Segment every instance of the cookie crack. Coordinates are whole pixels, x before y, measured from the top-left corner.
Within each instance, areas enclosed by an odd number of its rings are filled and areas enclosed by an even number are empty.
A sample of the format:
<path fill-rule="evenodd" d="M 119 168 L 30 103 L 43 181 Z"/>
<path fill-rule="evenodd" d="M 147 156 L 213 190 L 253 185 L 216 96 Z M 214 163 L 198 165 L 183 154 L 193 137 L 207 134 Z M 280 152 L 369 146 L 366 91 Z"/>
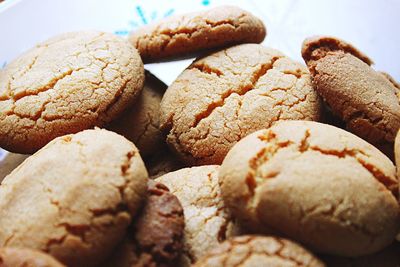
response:
<path fill-rule="evenodd" d="M 209 65 L 204 62 L 197 62 L 193 64 L 187 69 L 196 69 L 201 72 L 203 73 L 210 74 L 214 74 L 219 77 L 224 74 L 221 71 L 215 68 L 210 67 Z"/>
<path fill-rule="evenodd" d="M 249 192 L 250 192 L 250 197 L 254 195 L 256 187 L 258 187 L 260 183 L 268 179 L 276 178 L 280 173 L 277 171 L 273 171 L 266 174 L 261 172 L 260 169 L 261 166 L 270 159 L 282 149 L 289 147 L 293 142 L 289 140 L 283 141 L 279 141 L 275 133 L 271 131 L 266 132 L 268 133 L 258 136 L 259 141 L 266 142 L 267 146 L 258 151 L 256 155 L 249 160 L 249 171 L 246 177 L 245 182 Z"/>
<path fill-rule="evenodd" d="M 366 170 L 380 183 L 387 189 L 391 192 L 393 196 L 397 199 L 398 193 L 398 185 L 397 181 L 388 176 L 384 174 L 384 172 L 369 162 L 362 158 L 363 157 L 367 158 L 370 156 L 360 150 L 356 149 L 348 149 L 346 148 L 342 150 L 324 149 L 317 146 L 309 146 L 310 151 L 311 150 L 320 152 L 321 154 L 335 156 L 339 158 L 344 158 L 348 156 L 353 158 Z"/>
<path fill-rule="evenodd" d="M 58 82 L 62 80 L 66 77 L 72 75 L 72 73 L 75 71 L 72 69 L 71 69 L 57 77 L 44 86 L 35 89 L 35 91 L 30 91 L 32 92 L 26 91 L 25 91 L 12 95 L 12 98 L 14 102 L 15 102 L 20 99 L 28 96 L 37 95 L 42 92 L 44 92 L 51 89 L 54 89 Z M 77 71 L 81 70 L 80 69 L 74 70 Z"/>
<path fill-rule="evenodd" d="M 248 85 L 243 85 L 239 87 L 234 89 L 228 90 L 221 94 L 219 99 L 209 104 L 207 108 L 202 112 L 196 115 L 192 128 L 196 128 L 199 123 L 204 119 L 210 116 L 212 112 L 216 109 L 225 105 L 227 99 L 231 96 L 235 94 L 242 96 L 252 89 L 256 88 L 259 79 L 267 73 L 267 71 L 273 68 L 274 64 L 280 57 L 274 57 L 270 62 L 263 64 L 253 73 L 251 79 L 250 77 Z"/>

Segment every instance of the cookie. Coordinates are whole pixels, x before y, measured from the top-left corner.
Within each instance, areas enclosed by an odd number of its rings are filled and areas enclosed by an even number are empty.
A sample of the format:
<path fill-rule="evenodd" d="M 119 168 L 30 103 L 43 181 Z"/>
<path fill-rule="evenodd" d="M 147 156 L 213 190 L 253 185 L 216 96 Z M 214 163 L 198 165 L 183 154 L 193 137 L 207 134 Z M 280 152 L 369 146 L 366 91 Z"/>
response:
<path fill-rule="evenodd" d="M 52 257 L 42 252 L 24 248 L 12 248 L 0 247 L 0 267 L 62 267 L 64 266 Z"/>
<path fill-rule="evenodd" d="M 185 168 L 162 176 L 156 179 L 156 181 L 163 183 L 179 200 L 183 207 L 185 219 L 185 226 L 183 244 L 183 254 L 180 262 L 180 266 L 189 266 L 206 253 L 209 249 L 235 234 L 237 230 L 231 217 L 226 211 L 221 195 L 217 175 L 219 166 L 203 166 L 199 167 Z"/>
<path fill-rule="evenodd" d="M 185 167 L 183 163 L 165 146 L 161 146 L 159 150 L 148 159 L 145 162 L 150 178 L 154 179 L 167 173 L 172 172 Z"/>
<path fill-rule="evenodd" d="M 167 87 L 164 83 L 148 72 L 146 72 L 144 86 L 142 92 L 135 101 L 124 113 L 120 118 L 111 123 L 109 129 L 118 133 L 124 136 L 135 144 L 139 150 L 142 157 L 147 157 L 157 151 L 164 142 L 164 137 L 159 128 L 159 111 L 161 99 Z"/>
<path fill-rule="evenodd" d="M 144 77 L 143 64 L 137 51 L 125 40 L 112 34 L 92 31 L 67 33 L 52 38 L 38 45 L 8 64 L 4 69 L 0 70 L 0 147 L 15 153 L 32 154 L 57 136 L 73 133 L 96 126 L 101 126 L 117 117 L 132 101 L 142 88 Z"/>
<path fill-rule="evenodd" d="M 166 266 L 176 266 L 176 262 L 181 251 L 182 247 L 182 239 L 184 227 L 184 219 L 182 206 L 179 201 L 163 184 L 149 180 L 147 201 L 124 241 L 116 248 L 113 256 L 105 266 L 120 267 L 145 266 Z"/>
<path fill-rule="evenodd" d="M 223 197 L 227 206 L 236 217 L 248 225 L 262 228 L 297 241 L 318 252 L 353 257 L 374 253 L 389 245 L 394 239 L 399 229 L 400 222 L 399 205 L 397 201 L 398 183 L 393 163 L 375 147 L 354 135 L 336 127 L 315 122 L 299 121 L 281 121 L 268 129 L 255 132 L 238 142 L 228 154 L 220 168 L 219 181 Z"/>
<path fill-rule="evenodd" d="M 0 186 L 0 247 L 25 247 L 40 250 L 50 254 L 68 266 L 94 266 L 106 258 L 123 238 L 127 229 L 145 197 L 147 185 L 147 171 L 136 147 L 130 142 L 121 136 L 105 130 L 95 129 L 57 138 L 23 162 L 20 166 L 4 179 Z"/>
<path fill-rule="evenodd" d="M 372 61 L 348 43 L 333 37 L 320 36 L 307 39 L 303 42 L 302 55 L 310 70 L 315 88 L 336 115 L 340 117 L 346 124 L 348 130 L 369 142 L 379 147 L 389 155 L 393 148 L 393 142 L 400 125 L 400 89 L 394 80 L 389 76 L 376 71 L 371 67 Z"/>
<path fill-rule="evenodd" d="M 163 19 L 155 23 L 144 26 L 132 32 L 129 38 L 130 42 L 137 48 L 142 58 L 145 63 L 156 61 L 169 57 L 180 56 L 203 50 L 241 43 L 259 43 L 263 41 L 266 35 L 266 29 L 262 21 L 250 13 L 237 7 L 231 6 L 222 6 L 204 11 L 174 16 Z"/>
<path fill-rule="evenodd" d="M 326 266 L 322 262 L 308 251 L 292 241 L 280 238 L 267 236 L 252 236 L 248 235 L 235 237 L 224 242 L 210 250 L 206 255 L 193 265 L 193 267 L 207 267 L 220 266 L 229 267 L 244 266 L 242 267 L 259 266 L 278 267 L 289 266 L 293 267 L 297 266 L 320 267 Z"/>
<path fill-rule="evenodd" d="M 0 182 L 9 174 L 23 162 L 29 155 L 11 153 L 7 153 L 4 158 L 0 160 Z"/>
<path fill-rule="evenodd" d="M 161 102 L 161 110 L 160 127 L 168 133 L 167 141 L 187 165 L 220 164 L 231 147 L 238 141 L 254 131 L 268 127 L 278 120 L 319 120 L 320 114 L 320 101 L 312 86 L 310 76 L 306 67 L 290 59 L 278 51 L 255 44 L 245 44 L 228 48 L 197 60 L 182 73 L 168 89 Z"/>

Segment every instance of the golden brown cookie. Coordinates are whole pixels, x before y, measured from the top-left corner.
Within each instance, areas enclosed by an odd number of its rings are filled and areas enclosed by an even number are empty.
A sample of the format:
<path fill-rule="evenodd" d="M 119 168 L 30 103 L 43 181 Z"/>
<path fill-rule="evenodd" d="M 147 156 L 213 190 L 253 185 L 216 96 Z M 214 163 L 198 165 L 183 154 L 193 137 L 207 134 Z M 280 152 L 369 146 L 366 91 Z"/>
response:
<path fill-rule="evenodd" d="M 269 129 L 256 132 L 239 141 L 227 155 L 220 169 L 219 178 L 222 194 L 226 204 L 235 216 L 249 225 L 272 231 L 302 243 L 315 251 L 337 255 L 354 257 L 374 253 L 389 245 L 394 239 L 399 229 L 400 223 L 399 205 L 397 201 L 398 185 L 394 165 L 388 158 L 372 145 L 352 134 L 336 127 L 315 122 L 299 121 L 283 121 L 277 123 Z"/>
<path fill-rule="evenodd" d="M 236 229 L 232 219 L 225 209 L 225 206 L 222 200 L 219 186 L 217 174 L 219 166 L 206 166 L 187 168 L 166 174 L 156 179 L 156 181 L 160 182 L 167 186 L 171 192 L 178 198 L 183 207 L 185 219 L 184 241 L 183 254 L 180 262 L 181 266 L 189 266 L 206 253 L 209 249 L 235 234 Z"/>
<path fill-rule="evenodd" d="M 209 49 L 241 43 L 259 43 L 263 41 L 266 35 L 266 29 L 262 21 L 250 13 L 235 6 L 222 6 L 203 11 L 169 17 L 152 24 L 147 25 L 132 32 L 129 38 L 130 42 L 137 48 L 144 62 L 146 63 L 159 60 L 168 57 L 180 56 L 205 49 Z"/>
<path fill-rule="evenodd" d="M 211 250 L 197 262 L 192 267 L 212 267 L 217 266 L 232 267 L 241 266 L 246 267 L 257 266 L 280 267 L 294 267 L 298 266 L 317 267 L 321 267 L 325 266 L 322 262 L 308 251 L 299 245 L 291 241 L 281 238 L 266 236 L 240 236 L 232 238 L 218 245 Z"/>
<path fill-rule="evenodd" d="M 52 257 L 42 252 L 34 250 L 24 248 L 20 248 L 0 247 L 0 267 L 62 267 L 64 266 Z"/>
<path fill-rule="evenodd" d="M 150 179 L 154 179 L 167 173 L 172 172 L 185 167 L 183 163 L 169 150 L 167 146 L 161 146 L 158 151 L 145 161 L 145 164 L 147 168 Z"/>
<path fill-rule="evenodd" d="M 149 181 L 148 186 L 148 193 L 147 200 L 142 210 L 138 215 L 135 221 L 124 240 L 115 250 L 114 254 L 105 266 L 116 267 L 129 267 L 136 266 L 161 267 L 176 266 L 178 258 L 182 249 L 182 239 L 184 227 L 184 218 L 182 206 L 176 196 L 170 193 L 167 187 L 160 183 Z"/>
<path fill-rule="evenodd" d="M 228 48 L 197 60 L 182 73 L 168 89 L 161 102 L 161 110 L 160 127 L 168 132 L 167 141 L 182 159 L 189 165 L 220 164 L 231 147 L 238 141 L 254 131 L 268 127 L 276 121 L 281 120 L 319 120 L 320 114 L 320 101 L 312 86 L 310 76 L 306 67 L 290 59 L 278 51 L 255 44 L 245 44 Z"/>
<path fill-rule="evenodd" d="M 9 174 L 23 162 L 29 155 L 11 153 L 7 153 L 3 159 L 0 159 L 0 182 Z"/>
<path fill-rule="evenodd" d="M 96 126 L 101 126 L 115 118 L 129 105 L 142 88 L 144 77 L 143 64 L 137 51 L 125 40 L 111 33 L 93 32 L 76 32 L 63 34 L 39 44 L 13 61 L 0 71 L 0 146 L 10 151 L 18 153 L 32 153 L 39 149 L 56 137 L 66 134 L 73 133 Z"/>
<path fill-rule="evenodd" d="M 330 107 L 335 114 L 345 121 L 348 130 L 352 132 L 371 143 L 378 146 L 389 155 L 393 153 L 387 150 L 388 145 L 392 151 L 395 136 L 400 126 L 400 89 L 393 79 L 389 76 L 376 71 L 370 67 L 372 61 L 348 43 L 333 37 L 320 36 L 307 39 L 303 42 L 302 51 L 302 55 L 310 70 L 315 88 Z"/>
<path fill-rule="evenodd" d="M 108 128 L 124 136 L 135 144 L 139 150 L 142 157 L 147 157 L 157 151 L 164 142 L 164 137 L 159 128 L 159 115 L 160 103 L 167 86 L 161 81 L 153 75 L 146 71 L 144 86 L 142 92 L 131 106 L 125 111 L 123 115 L 112 123 Z"/>
<path fill-rule="evenodd" d="M 4 179 L 0 186 L 0 246 L 15 247 L 24 247 L 41 250 L 50 254 L 68 266 L 93 266 L 104 260 L 123 236 L 145 197 L 147 185 L 147 171 L 136 147 L 130 142 L 121 136 L 105 130 L 95 129 L 57 138 L 26 160 L 14 171 Z"/>

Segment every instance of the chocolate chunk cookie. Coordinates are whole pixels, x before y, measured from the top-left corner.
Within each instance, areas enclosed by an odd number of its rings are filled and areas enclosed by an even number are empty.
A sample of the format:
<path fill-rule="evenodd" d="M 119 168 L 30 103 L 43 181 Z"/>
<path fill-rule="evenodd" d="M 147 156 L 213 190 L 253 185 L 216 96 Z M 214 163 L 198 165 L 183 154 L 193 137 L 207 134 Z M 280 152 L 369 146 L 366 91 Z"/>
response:
<path fill-rule="evenodd" d="M 280 121 L 270 128 L 253 133 L 240 141 L 231 149 L 220 168 L 219 179 L 222 195 L 227 206 L 237 218 L 250 226 L 262 228 L 298 241 L 315 251 L 337 255 L 353 257 L 374 253 L 386 247 L 394 240 L 400 225 L 400 211 L 397 199 L 398 185 L 394 166 L 390 159 L 369 143 L 348 132 L 332 126 L 315 122 L 299 121 Z"/>
<path fill-rule="evenodd" d="M 161 102 L 161 110 L 160 127 L 168 132 L 167 141 L 187 165 L 220 164 L 231 147 L 238 141 L 247 135 L 257 130 L 269 127 L 275 122 L 281 120 L 319 120 L 321 105 L 318 97 L 312 86 L 310 76 L 306 67 L 295 62 L 278 51 L 255 44 L 243 44 L 226 49 L 197 60 L 182 73 L 167 90 Z"/>
<path fill-rule="evenodd" d="M 48 40 L 38 45 L 8 64 L 4 69 L 0 70 L 0 147 L 12 152 L 28 154 L 33 153 L 56 137 L 103 125 L 116 118 L 133 100 L 142 88 L 144 77 L 143 64 L 137 51 L 125 40 L 111 33 L 94 32 L 76 32 L 63 34 Z"/>
<path fill-rule="evenodd" d="M 166 174 L 156 179 L 156 181 L 160 182 L 167 186 L 171 192 L 178 198 L 183 207 L 185 218 L 185 223 L 183 253 L 180 262 L 180 266 L 189 266 L 200 258 L 211 248 L 228 238 L 237 234 L 240 230 L 235 224 L 234 220 L 227 211 L 224 203 L 222 199 L 217 177 L 219 166 L 205 166 L 186 168 Z"/>
<path fill-rule="evenodd" d="M 294 267 L 298 266 L 317 267 L 321 267 L 325 266 L 322 262 L 308 251 L 297 244 L 291 241 L 281 238 L 265 236 L 239 236 L 228 240 L 220 244 L 209 251 L 206 255 L 193 265 L 193 267 L 212 267 L 217 266 L 232 267 L 241 266 L 246 267 L 257 266 L 280 267 Z"/>
<path fill-rule="evenodd" d="M 95 266 L 106 258 L 123 238 L 134 216 L 136 216 L 146 194 L 147 182 L 147 171 L 136 147 L 122 136 L 105 130 L 95 129 L 57 138 L 26 160 L 14 171 L 3 180 L 0 186 L 0 247 L 24 247 L 41 250 L 50 254 L 63 263 L 69 266 Z"/>
<path fill-rule="evenodd" d="M 166 18 L 155 23 L 144 26 L 132 32 L 130 37 L 130 41 L 138 50 L 144 62 L 146 63 L 159 60 L 168 57 L 179 56 L 205 49 L 209 49 L 229 45 L 241 43 L 258 43 L 262 42 L 266 35 L 266 30 L 262 21 L 250 13 L 237 7 L 231 6 L 221 6 L 205 11 L 197 12 Z"/>
<path fill-rule="evenodd" d="M 333 37 L 322 36 L 307 39 L 303 42 L 302 55 L 310 70 L 315 88 L 336 115 L 340 117 L 346 124 L 348 130 L 380 148 L 389 155 L 393 153 L 393 142 L 400 125 L 400 89 L 396 82 L 389 76 L 376 71 L 370 67 L 372 61 L 348 43 Z"/>
<path fill-rule="evenodd" d="M 153 267 L 160 266 L 176 266 L 182 247 L 182 240 L 184 225 L 183 209 L 179 201 L 173 194 L 169 193 L 168 188 L 161 184 L 153 181 L 149 181 L 148 188 L 148 197 L 143 209 L 129 231 L 125 239 L 116 249 L 114 254 L 111 258 L 104 266 L 122 267 L 143 266 Z"/>

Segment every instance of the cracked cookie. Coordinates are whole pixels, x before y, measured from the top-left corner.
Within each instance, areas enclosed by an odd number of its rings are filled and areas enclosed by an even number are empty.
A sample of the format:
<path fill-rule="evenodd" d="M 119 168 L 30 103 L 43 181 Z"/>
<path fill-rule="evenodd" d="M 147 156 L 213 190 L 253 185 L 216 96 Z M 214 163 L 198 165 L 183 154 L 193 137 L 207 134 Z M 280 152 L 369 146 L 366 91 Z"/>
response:
<path fill-rule="evenodd" d="M 12 153 L 7 153 L 4 158 L 0 161 L 0 182 L 9 174 L 22 163 L 25 159 L 29 157 L 29 155 L 18 154 Z"/>
<path fill-rule="evenodd" d="M 299 121 L 281 121 L 268 129 L 255 132 L 238 142 L 229 152 L 220 168 L 219 179 L 222 195 L 227 206 L 235 216 L 248 226 L 263 229 L 298 241 L 316 251 L 336 255 L 355 257 L 376 252 L 391 244 L 398 232 L 400 223 L 399 206 L 397 201 L 398 183 L 393 163 L 375 147 L 353 134 L 332 126 L 315 122 Z"/>
<path fill-rule="evenodd" d="M 105 130 L 95 129 L 56 138 L 25 161 L 15 170 L 3 180 L 0 186 L 0 247 L 24 247 L 41 250 L 51 255 L 68 266 L 93 266 L 104 260 L 125 235 L 127 229 L 145 197 L 147 186 L 147 171 L 136 147 L 122 136 Z"/>
<path fill-rule="evenodd" d="M 259 43 L 263 41 L 266 35 L 266 30 L 262 21 L 250 13 L 237 7 L 231 6 L 221 6 L 209 10 L 170 17 L 155 23 L 144 26 L 132 32 L 129 38 L 130 42 L 137 48 L 142 58 L 145 63 L 156 61 L 169 57 L 180 56 L 203 50 L 241 43 Z"/>
<path fill-rule="evenodd" d="M 153 75 L 146 71 L 144 86 L 142 91 L 133 104 L 129 107 L 127 109 L 121 117 L 111 123 L 111 125 L 107 128 L 124 136 L 135 144 L 139 150 L 142 157 L 145 158 L 157 151 L 164 142 L 164 137 L 159 129 L 159 113 L 161 98 L 165 91 L 167 86 L 161 81 Z"/>
<path fill-rule="evenodd" d="M 257 266 L 280 267 L 294 267 L 298 266 L 317 267 L 321 267 L 325 266 L 322 262 L 308 251 L 299 245 L 291 241 L 281 238 L 266 236 L 238 236 L 225 241 L 212 249 L 202 258 L 192 266 L 195 267 L 211 267 L 215 266 L 234 267 L 240 266 L 244 267 Z"/>
<path fill-rule="evenodd" d="M 393 155 L 393 142 L 396 134 L 400 127 L 400 87 L 389 75 L 375 71 L 371 66 L 372 61 L 351 45 L 333 37 L 320 36 L 307 39 L 303 42 L 302 51 L 303 58 L 307 64 L 312 76 L 313 83 L 317 91 L 331 108 L 333 112 L 345 122 L 348 130 L 380 148 L 389 155 Z"/>
<path fill-rule="evenodd" d="M 14 248 L 0 247 L 0 267 L 62 267 L 64 266 L 52 257 L 42 252 L 34 250 L 23 248 Z"/>
<path fill-rule="evenodd" d="M 310 75 L 306 67 L 290 59 L 278 51 L 255 44 L 245 44 L 228 48 L 195 61 L 178 77 L 165 93 L 161 103 L 160 127 L 168 132 L 167 141 L 186 164 L 191 165 L 220 164 L 231 147 L 238 141 L 254 131 L 268 127 L 278 120 L 319 120 L 320 116 L 321 104 L 317 94 L 312 87 Z"/>
<path fill-rule="evenodd" d="M 184 227 L 184 219 L 182 206 L 176 196 L 170 193 L 167 187 L 160 183 L 149 181 L 148 186 L 148 195 L 147 200 L 142 210 L 138 215 L 136 220 L 124 240 L 115 250 L 114 254 L 105 266 L 116 267 L 129 267 L 136 266 L 161 267 L 176 266 L 178 258 L 182 249 L 182 239 Z"/>
<path fill-rule="evenodd" d="M 206 253 L 209 249 L 235 234 L 238 230 L 232 219 L 227 212 L 221 197 L 217 174 L 219 166 L 213 166 L 206 166 L 186 168 L 166 174 L 156 179 L 156 181 L 160 182 L 169 188 L 170 192 L 178 198 L 183 208 L 185 219 L 185 224 L 183 244 L 183 251 L 179 266 L 189 266 Z"/>
<path fill-rule="evenodd" d="M 131 102 L 142 89 L 144 77 L 143 64 L 137 51 L 124 39 L 109 33 L 95 32 L 70 32 L 52 38 L 36 46 L 7 65 L 4 69 L 0 70 L 0 147 L 16 153 L 33 153 L 56 137 L 103 125 L 117 117 Z"/>

